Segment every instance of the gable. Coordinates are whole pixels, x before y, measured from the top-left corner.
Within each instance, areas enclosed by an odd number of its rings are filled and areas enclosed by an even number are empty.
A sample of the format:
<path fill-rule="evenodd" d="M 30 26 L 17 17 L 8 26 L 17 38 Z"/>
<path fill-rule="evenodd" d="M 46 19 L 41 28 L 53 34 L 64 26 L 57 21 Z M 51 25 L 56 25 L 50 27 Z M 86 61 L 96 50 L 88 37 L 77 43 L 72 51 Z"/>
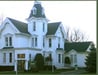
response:
<path fill-rule="evenodd" d="M 64 39 L 65 39 L 65 32 L 64 32 L 62 24 L 60 24 L 55 34 L 55 35 Z"/>
<path fill-rule="evenodd" d="M 7 33 L 14 33 L 14 32 L 18 33 L 19 32 L 17 28 L 13 26 L 13 24 L 6 18 L 3 22 L 1 26 L 0 27 L 0 35 L 2 33 L 6 34 Z"/>
<path fill-rule="evenodd" d="M 54 35 L 56 32 L 61 22 L 57 22 L 53 23 L 48 23 L 48 28 L 46 36 L 47 35 Z"/>

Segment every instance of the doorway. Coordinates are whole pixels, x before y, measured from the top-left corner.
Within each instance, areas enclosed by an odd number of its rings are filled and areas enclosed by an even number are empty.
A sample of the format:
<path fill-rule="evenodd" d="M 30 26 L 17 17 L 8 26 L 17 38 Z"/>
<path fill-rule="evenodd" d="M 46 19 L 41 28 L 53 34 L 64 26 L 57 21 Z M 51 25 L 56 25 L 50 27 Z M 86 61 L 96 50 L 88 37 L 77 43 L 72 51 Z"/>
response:
<path fill-rule="evenodd" d="M 24 71 L 25 69 L 25 60 L 18 60 L 18 65 L 17 63 L 18 69 L 17 67 L 18 71 Z"/>

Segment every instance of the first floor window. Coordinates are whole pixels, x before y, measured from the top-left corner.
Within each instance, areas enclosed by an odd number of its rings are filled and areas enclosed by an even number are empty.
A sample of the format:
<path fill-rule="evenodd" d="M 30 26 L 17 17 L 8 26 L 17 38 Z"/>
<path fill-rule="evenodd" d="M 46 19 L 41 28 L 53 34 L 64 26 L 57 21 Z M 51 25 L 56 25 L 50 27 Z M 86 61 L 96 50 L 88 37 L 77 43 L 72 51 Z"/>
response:
<path fill-rule="evenodd" d="M 61 63 L 61 54 L 58 54 L 58 63 Z"/>
<path fill-rule="evenodd" d="M 73 63 L 73 55 L 71 55 L 71 63 Z"/>
<path fill-rule="evenodd" d="M 74 63 L 77 63 L 77 55 L 75 53 L 74 58 Z"/>
<path fill-rule="evenodd" d="M 9 53 L 9 62 L 12 63 L 12 53 Z"/>
<path fill-rule="evenodd" d="M 3 56 L 3 62 L 6 63 L 6 53 L 4 53 Z"/>

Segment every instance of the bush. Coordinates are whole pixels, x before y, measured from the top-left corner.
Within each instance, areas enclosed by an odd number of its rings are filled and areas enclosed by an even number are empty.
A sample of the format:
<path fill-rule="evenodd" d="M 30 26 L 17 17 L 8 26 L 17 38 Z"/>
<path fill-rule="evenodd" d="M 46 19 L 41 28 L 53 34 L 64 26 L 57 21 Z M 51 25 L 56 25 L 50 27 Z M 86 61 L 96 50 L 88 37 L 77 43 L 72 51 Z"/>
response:
<path fill-rule="evenodd" d="M 44 68 L 44 70 L 52 70 L 52 65 L 45 65 Z M 53 69 L 56 70 L 56 68 L 57 67 L 53 66 Z"/>
<path fill-rule="evenodd" d="M 14 70 L 14 66 L 0 66 L 0 71 L 13 71 Z"/>
<path fill-rule="evenodd" d="M 34 60 L 35 62 L 36 68 L 39 70 L 43 70 L 44 66 L 44 56 L 43 58 L 42 54 L 38 53 L 38 55 L 37 53 Z"/>

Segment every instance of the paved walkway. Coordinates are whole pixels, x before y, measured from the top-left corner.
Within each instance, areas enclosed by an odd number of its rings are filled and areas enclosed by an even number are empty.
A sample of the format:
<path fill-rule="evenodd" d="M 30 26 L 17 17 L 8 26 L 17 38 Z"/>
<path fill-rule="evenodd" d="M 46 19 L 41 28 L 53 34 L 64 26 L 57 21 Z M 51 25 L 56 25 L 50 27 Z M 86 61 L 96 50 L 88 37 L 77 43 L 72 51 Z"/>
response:
<path fill-rule="evenodd" d="M 61 75 L 66 75 L 64 74 L 69 75 L 73 75 L 86 73 L 86 71 L 82 69 L 78 70 L 76 70 L 64 72 L 61 73 Z"/>

